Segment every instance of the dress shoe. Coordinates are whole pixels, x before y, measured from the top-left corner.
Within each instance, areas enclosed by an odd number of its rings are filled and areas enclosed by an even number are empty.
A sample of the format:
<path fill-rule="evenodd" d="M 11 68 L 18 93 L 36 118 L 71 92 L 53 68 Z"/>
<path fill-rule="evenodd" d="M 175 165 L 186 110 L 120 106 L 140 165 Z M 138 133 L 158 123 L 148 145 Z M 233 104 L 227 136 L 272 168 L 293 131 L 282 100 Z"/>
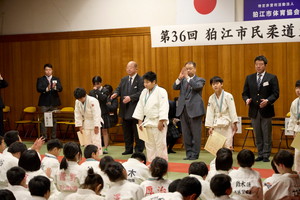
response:
<path fill-rule="evenodd" d="M 168 154 L 172 153 L 176 153 L 176 152 L 172 150 L 168 150 Z"/>
<path fill-rule="evenodd" d="M 185 158 L 182 159 L 184 160 L 190 160 L 190 158 L 189 157 L 185 157 Z"/>
<path fill-rule="evenodd" d="M 263 158 L 263 162 L 270 162 L 269 158 Z"/>
<path fill-rule="evenodd" d="M 263 157 L 258 157 L 254 160 L 257 161 L 262 161 L 263 159 Z"/>
<path fill-rule="evenodd" d="M 199 158 L 194 157 L 190 157 L 189 160 L 197 160 Z"/>
<path fill-rule="evenodd" d="M 131 151 L 126 151 L 121 154 L 123 155 L 128 155 L 134 153 Z"/>

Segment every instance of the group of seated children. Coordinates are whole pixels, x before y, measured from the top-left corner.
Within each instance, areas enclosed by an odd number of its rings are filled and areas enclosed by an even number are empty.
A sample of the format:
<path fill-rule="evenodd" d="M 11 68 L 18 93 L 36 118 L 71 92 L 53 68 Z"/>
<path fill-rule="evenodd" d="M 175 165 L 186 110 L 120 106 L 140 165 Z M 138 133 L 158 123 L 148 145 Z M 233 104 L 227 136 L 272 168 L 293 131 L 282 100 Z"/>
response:
<path fill-rule="evenodd" d="M 252 168 L 255 159 L 253 151 L 245 149 L 239 152 L 237 156 L 238 168 L 233 170 L 232 150 L 225 148 L 219 149 L 214 160 L 210 163 L 210 171 L 204 162 L 194 162 L 189 165 L 188 176 L 172 181 L 165 178 L 168 171 L 168 163 L 165 159 L 157 157 L 150 163 L 149 168 L 146 164 L 146 156 L 142 153 L 135 153 L 123 164 L 114 160 L 111 156 L 105 156 L 100 159 L 98 147 L 94 145 L 86 145 L 83 154 L 86 160 L 82 163 L 82 152 L 78 143 L 70 142 L 63 145 L 58 139 L 49 140 L 47 144 L 48 153 L 41 159 L 39 152 L 42 143 L 39 139 L 29 150 L 21 141 L 17 132 L 12 131 L 5 134 L 4 138 L 0 138 L 0 162 L 0 199 L 36 199 L 81 200 L 85 199 L 92 200 L 120 200 L 124 199 L 141 200 L 153 200 L 157 199 L 172 200 L 198 199 L 207 200 L 215 199 L 219 200 L 234 199 L 238 200 L 255 199 L 300 199 L 300 181 L 299 174 L 293 171 L 294 157 L 289 151 L 281 150 L 275 155 L 272 161 L 272 165 L 275 174 L 271 177 L 266 179 L 263 184 L 259 173 Z M 63 149 L 63 157 L 60 163 L 58 157 Z"/>

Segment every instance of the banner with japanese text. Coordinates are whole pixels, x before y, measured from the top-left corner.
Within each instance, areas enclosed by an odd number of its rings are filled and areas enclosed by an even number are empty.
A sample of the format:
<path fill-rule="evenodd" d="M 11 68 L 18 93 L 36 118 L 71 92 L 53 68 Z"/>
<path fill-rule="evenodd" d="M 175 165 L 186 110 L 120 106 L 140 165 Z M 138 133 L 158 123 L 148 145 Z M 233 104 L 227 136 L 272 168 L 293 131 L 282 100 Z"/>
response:
<path fill-rule="evenodd" d="M 300 1 L 298 0 L 244 0 L 244 21 L 257 20 L 283 19 L 290 18 L 300 18 Z"/>
<path fill-rule="evenodd" d="M 208 24 L 188 25 L 155 26 L 151 28 L 151 37 L 152 47 L 161 47 L 184 46 L 218 45 L 233 44 L 269 43 L 290 42 L 300 42 L 300 19 L 284 19 L 282 20 L 272 20 L 237 22 Z"/>

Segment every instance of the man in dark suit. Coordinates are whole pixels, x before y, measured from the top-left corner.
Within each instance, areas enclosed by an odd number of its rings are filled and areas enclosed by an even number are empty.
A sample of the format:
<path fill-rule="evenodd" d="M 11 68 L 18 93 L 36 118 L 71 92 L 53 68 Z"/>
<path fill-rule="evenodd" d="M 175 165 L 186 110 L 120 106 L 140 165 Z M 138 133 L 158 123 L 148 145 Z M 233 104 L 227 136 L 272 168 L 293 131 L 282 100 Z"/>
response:
<path fill-rule="evenodd" d="M 137 104 L 142 90 L 144 89 L 143 80 L 137 73 L 137 62 L 131 61 L 127 64 L 126 71 L 128 76 L 123 77 L 119 85 L 116 89 L 111 97 L 112 100 L 120 95 L 120 106 L 119 115 L 122 119 L 122 123 L 124 136 L 125 146 L 125 152 L 122 153 L 122 155 L 133 154 L 133 148 L 134 138 L 136 144 L 135 148 L 135 152 L 142 152 L 144 149 L 144 141 L 139 139 L 137 130 L 136 125 L 138 122 L 136 119 L 132 118 L 133 113 Z"/>
<path fill-rule="evenodd" d="M 243 99 L 249 107 L 249 111 L 248 114 L 251 119 L 256 138 L 256 144 L 258 151 L 258 156 L 255 161 L 259 161 L 270 162 L 269 157 L 271 152 L 272 144 L 272 119 L 275 115 L 274 108 L 274 103 L 279 97 L 279 86 L 277 76 L 270 74 L 266 72 L 267 59 L 263 56 L 257 56 L 254 61 L 255 65 L 256 73 L 247 76 L 245 81 L 244 88 L 242 95 Z"/>
<path fill-rule="evenodd" d="M 205 79 L 201 78 L 196 75 L 196 63 L 192 62 L 187 62 L 181 72 L 178 78 L 173 85 L 173 90 L 180 90 L 180 95 L 178 101 L 178 106 L 176 112 L 176 116 L 180 116 L 182 131 L 186 153 L 186 158 L 183 160 L 194 160 L 198 159 L 200 151 L 201 143 L 201 136 L 202 118 L 205 113 L 204 104 L 202 98 L 202 90 L 205 84 Z"/>
<path fill-rule="evenodd" d="M 40 94 L 41 92 L 39 99 L 38 106 L 40 106 L 40 111 L 42 112 L 46 112 L 51 111 L 59 109 L 58 108 L 61 104 L 58 92 L 61 92 L 63 88 L 62 87 L 61 83 L 58 77 L 56 77 L 52 76 L 53 71 L 52 66 L 51 64 L 46 64 L 45 63 L 44 68 L 45 75 L 37 79 L 37 90 Z M 44 119 L 41 124 L 41 133 L 44 138 L 47 139 L 47 128 L 46 130 Z M 56 138 L 56 120 L 53 120 L 53 125 L 51 138 L 53 139 Z"/>
<path fill-rule="evenodd" d="M 3 116 L 3 109 L 5 106 L 1 97 L 0 95 L 0 136 L 4 136 L 4 131 Z M 3 78 L 0 73 L 0 88 L 5 88 L 9 85 L 8 84 Z"/>

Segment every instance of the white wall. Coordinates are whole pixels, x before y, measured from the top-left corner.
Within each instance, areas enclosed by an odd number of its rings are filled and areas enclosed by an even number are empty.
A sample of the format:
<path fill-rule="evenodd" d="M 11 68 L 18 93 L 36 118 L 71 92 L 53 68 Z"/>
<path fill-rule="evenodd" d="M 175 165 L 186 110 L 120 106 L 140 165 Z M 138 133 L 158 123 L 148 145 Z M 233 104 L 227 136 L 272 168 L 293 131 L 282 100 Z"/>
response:
<path fill-rule="evenodd" d="M 53 32 L 104 29 L 120 28 L 137 27 L 142 27 L 160 25 L 169 25 L 176 24 L 176 0 L 0 0 L 0 34 L 13 34 L 30 33 Z M 236 10 L 240 10 L 238 7 L 243 0 L 236 0 Z"/>

